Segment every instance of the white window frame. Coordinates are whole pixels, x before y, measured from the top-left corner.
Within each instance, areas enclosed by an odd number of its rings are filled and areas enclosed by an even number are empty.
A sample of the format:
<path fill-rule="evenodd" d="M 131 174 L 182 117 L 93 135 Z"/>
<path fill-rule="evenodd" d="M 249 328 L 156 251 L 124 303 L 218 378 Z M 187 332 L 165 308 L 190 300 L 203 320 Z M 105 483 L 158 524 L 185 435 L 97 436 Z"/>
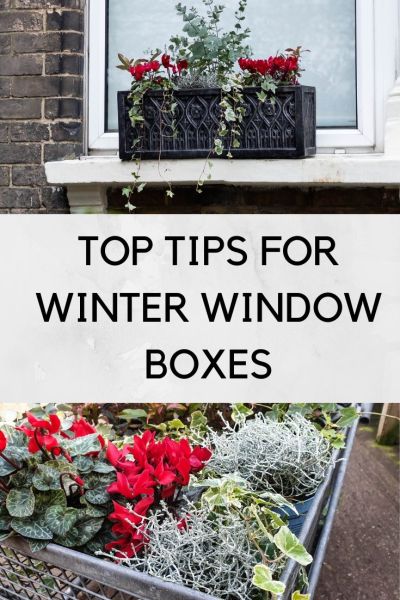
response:
<path fill-rule="evenodd" d="M 357 0 L 357 89 L 358 127 L 353 129 L 317 129 L 317 146 L 320 153 L 343 151 L 350 153 L 357 152 L 382 152 L 384 143 L 385 108 L 387 96 L 395 81 L 396 75 L 396 62 L 399 9 L 398 0 Z M 90 154 L 116 154 L 118 146 L 118 134 L 105 131 L 106 49 L 106 0 L 87 0 L 88 14 L 88 86 L 87 103 L 88 125 L 88 146 Z"/>

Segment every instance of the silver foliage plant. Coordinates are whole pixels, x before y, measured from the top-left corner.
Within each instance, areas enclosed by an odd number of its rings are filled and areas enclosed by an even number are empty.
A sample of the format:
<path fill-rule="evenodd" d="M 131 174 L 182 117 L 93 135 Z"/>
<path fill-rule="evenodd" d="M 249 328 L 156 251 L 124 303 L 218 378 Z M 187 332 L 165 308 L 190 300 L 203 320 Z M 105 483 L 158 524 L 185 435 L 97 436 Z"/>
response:
<path fill-rule="evenodd" d="M 252 585 L 253 568 L 260 560 L 260 555 L 255 547 L 250 542 L 245 522 L 234 513 L 226 514 L 211 513 L 207 508 L 190 504 L 185 512 L 185 526 L 179 526 L 175 517 L 167 511 L 154 513 L 146 519 L 146 532 L 148 543 L 142 553 L 131 558 L 119 560 L 120 564 L 168 581 L 186 586 L 203 593 L 211 594 L 221 599 L 258 600 L 264 595 Z"/>
<path fill-rule="evenodd" d="M 317 430 L 312 423 L 300 415 L 293 415 L 280 422 L 259 414 L 255 418 L 245 422 L 238 428 L 232 428 L 227 424 L 222 434 L 210 430 L 208 442 L 213 449 L 213 456 L 208 466 L 216 475 L 221 476 L 236 473 L 246 480 L 253 491 L 260 493 L 267 491 L 273 491 L 293 500 L 304 499 L 313 495 L 326 476 L 328 470 L 333 462 L 330 444 Z"/>

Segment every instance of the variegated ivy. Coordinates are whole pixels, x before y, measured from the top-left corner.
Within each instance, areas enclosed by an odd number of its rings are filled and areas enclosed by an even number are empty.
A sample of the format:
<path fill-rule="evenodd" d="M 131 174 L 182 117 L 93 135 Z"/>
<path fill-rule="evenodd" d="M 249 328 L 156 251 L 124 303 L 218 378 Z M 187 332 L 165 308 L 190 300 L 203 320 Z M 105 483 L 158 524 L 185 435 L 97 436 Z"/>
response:
<path fill-rule="evenodd" d="M 91 553 L 101 549 L 110 538 L 108 521 L 104 518 L 111 512 L 112 504 L 106 489 L 115 479 L 115 468 L 105 459 L 104 440 L 85 419 L 73 418 L 66 419 L 62 423 L 51 407 L 41 412 L 37 410 L 18 426 L 0 424 L 0 541 L 4 540 L 17 533 L 28 541 L 33 551 L 38 551 L 46 547 L 50 542 Z"/>

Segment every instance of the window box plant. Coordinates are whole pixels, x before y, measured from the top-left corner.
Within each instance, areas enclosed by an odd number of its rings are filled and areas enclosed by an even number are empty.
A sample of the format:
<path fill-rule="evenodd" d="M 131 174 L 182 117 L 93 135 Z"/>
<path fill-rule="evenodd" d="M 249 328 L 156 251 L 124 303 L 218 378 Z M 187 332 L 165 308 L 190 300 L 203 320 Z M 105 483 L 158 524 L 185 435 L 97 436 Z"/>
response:
<path fill-rule="evenodd" d="M 250 59 L 251 51 L 246 42 L 250 32 L 244 25 L 247 0 L 239 0 L 233 30 L 222 31 L 221 18 L 225 8 L 211 0 L 203 0 L 206 12 L 193 8 L 189 9 L 180 3 L 176 7 L 183 20 L 183 36 L 173 36 L 164 52 L 157 50 L 147 59 L 129 59 L 120 54 L 120 68 L 129 71 L 132 76 L 131 92 L 118 92 L 120 159 L 205 158 L 221 157 L 254 158 L 300 158 L 314 155 L 316 151 L 316 88 L 300 85 L 302 48 L 288 49 L 266 59 Z"/>
<path fill-rule="evenodd" d="M 119 155 L 122 160 L 130 160 L 134 155 L 143 159 L 175 159 L 216 157 L 215 142 L 218 137 L 218 133 L 223 95 L 219 88 L 177 90 L 172 93 L 176 104 L 175 113 L 175 123 L 173 127 L 173 116 L 164 113 L 162 107 L 164 100 L 162 91 L 149 90 L 143 100 L 144 121 L 141 133 L 133 126 L 129 115 L 132 105 L 129 92 L 118 92 L 119 128 Z M 243 89 L 243 106 L 245 111 L 240 128 L 237 147 L 230 147 L 228 137 L 219 156 L 223 157 L 230 153 L 233 158 L 301 158 L 314 155 L 316 151 L 315 88 L 298 85 L 282 85 L 276 91 L 272 100 L 259 101 L 258 94 L 262 91 L 260 87 L 248 87 Z M 164 135 L 160 132 L 172 131 L 174 126 L 176 134 Z M 138 136 L 140 140 L 134 150 L 134 141 Z"/>
<path fill-rule="evenodd" d="M 2 426 L 0 435 L 1 501 L 0 588 L 7 596 L 21 598 L 27 583 L 42 598 L 54 597 L 55 589 L 69 597 L 112 598 L 119 589 L 122 599 L 135 595 L 148 600 L 160 597 L 187 600 L 232 597 L 216 585 L 217 577 L 226 578 L 242 590 L 244 598 L 265 597 L 264 592 L 284 594 L 290 599 L 293 589 L 279 579 L 286 562 L 292 574 L 312 560 L 307 551 L 314 539 L 311 533 L 323 508 L 336 469 L 330 456 L 324 453 L 316 484 L 325 478 L 317 494 L 312 517 L 308 521 L 305 548 L 289 531 L 284 522 L 274 511 L 277 506 L 289 507 L 293 505 L 275 491 L 275 483 L 263 493 L 255 489 L 253 470 L 245 483 L 239 474 L 229 473 L 218 481 L 209 478 L 218 475 L 213 459 L 215 429 L 220 430 L 221 418 L 233 437 L 253 424 L 284 429 L 291 423 L 309 440 L 304 444 L 315 450 L 315 443 L 328 451 L 328 443 L 343 443 L 343 432 L 337 427 L 327 427 L 318 432 L 313 407 L 306 407 L 307 419 L 282 407 L 279 414 L 253 415 L 253 410 L 243 405 L 234 406 L 222 416 L 213 406 L 150 405 L 140 408 L 123 409 L 120 416 L 138 435 L 118 438 L 119 424 L 94 426 L 80 416 L 56 414 L 55 406 L 31 415 L 16 427 Z M 281 491 L 290 493 L 303 482 L 296 471 Z M 211 583 L 205 569 L 213 569 L 215 580 Z M 232 553 L 232 561 L 224 562 L 224 553 Z M 158 568 L 167 569 L 168 577 L 160 575 Z M 99 559 L 95 555 L 114 560 L 115 564 Z M 213 560 L 207 568 L 206 552 Z M 89 409 L 99 415 L 99 409 L 92 405 Z M 199 577 L 190 582 L 197 568 Z M 250 580 L 254 569 L 253 588 Z M 232 566 L 227 574 L 226 563 Z"/>

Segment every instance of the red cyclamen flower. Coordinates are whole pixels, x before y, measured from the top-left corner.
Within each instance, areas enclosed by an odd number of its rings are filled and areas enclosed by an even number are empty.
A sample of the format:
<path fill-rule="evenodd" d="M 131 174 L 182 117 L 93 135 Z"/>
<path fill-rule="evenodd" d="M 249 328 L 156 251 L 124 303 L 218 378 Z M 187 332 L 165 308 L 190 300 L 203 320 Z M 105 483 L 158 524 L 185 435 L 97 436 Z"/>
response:
<path fill-rule="evenodd" d="M 182 70 L 187 70 L 189 65 L 187 60 L 185 59 L 183 59 L 177 62 L 177 68 L 179 75 L 181 74 Z"/>
<path fill-rule="evenodd" d="M 7 445 L 7 439 L 5 435 L 1 430 L 0 432 L 0 453 L 4 451 L 6 449 Z"/>
<path fill-rule="evenodd" d="M 61 427 L 61 423 L 59 419 L 56 415 L 49 415 L 49 421 L 42 419 L 37 419 L 32 413 L 27 413 L 28 422 L 31 426 L 30 428 L 24 425 L 17 427 L 17 429 L 24 432 L 29 439 L 28 448 L 29 452 L 36 453 L 43 449 L 51 451 L 56 455 L 60 455 L 62 453 L 59 442 L 53 434 L 59 433 Z"/>
<path fill-rule="evenodd" d="M 170 55 L 164 54 L 163 54 L 161 58 L 161 61 L 164 68 L 168 68 L 167 69 L 172 67 L 171 59 Z"/>
<path fill-rule="evenodd" d="M 70 431 L 75 434 L 75 438 L 85 437 L 85 436 L 97 433 L 96 428 L 92 425 L 84 418 L 81 418 L 74 421 L 74 422 L 68 431 Z M 105 446 L 105 442 L 104 438 L 100 435 L 98 435 L 98 439 L 102 448 Z M 97 451 L 92 453 L 88 453 L 91 455 L 98 455 Z M 64 434 L 65 437 L 69 437 L 67 436 Z"/>

